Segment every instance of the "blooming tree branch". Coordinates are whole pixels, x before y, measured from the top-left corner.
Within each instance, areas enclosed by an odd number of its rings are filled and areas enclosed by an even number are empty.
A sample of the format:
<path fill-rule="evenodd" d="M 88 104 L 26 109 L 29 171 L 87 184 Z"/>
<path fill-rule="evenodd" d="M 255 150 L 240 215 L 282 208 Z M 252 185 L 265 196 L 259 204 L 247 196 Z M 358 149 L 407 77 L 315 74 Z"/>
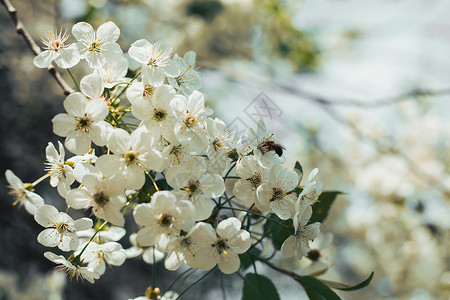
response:
<path fill-rule="evenodd" d="M 11 18 L 15 25 L 15 29 L 17 33 L 22 36 L 25 42 L 30 49 L 34 54 L 36 56 L 42 52 L 40 48 L 36 43 L 18 17 L 16 8 L 13 6 L 9 0 L 0 0 L 4 6 Z M 62 89 L 65 95 L 69 95 L 75 91 L 73 90 L 62 77 L 60 73 L 57 71 L 53 65 L 49 65 L 46 69 L 55 79 Z"/>

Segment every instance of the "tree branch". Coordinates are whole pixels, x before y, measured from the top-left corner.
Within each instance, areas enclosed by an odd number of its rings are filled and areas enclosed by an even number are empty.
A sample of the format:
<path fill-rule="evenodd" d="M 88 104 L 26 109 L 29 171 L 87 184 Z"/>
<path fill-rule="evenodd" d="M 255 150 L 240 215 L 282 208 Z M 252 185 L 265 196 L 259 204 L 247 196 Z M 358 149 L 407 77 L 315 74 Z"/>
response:
<path fill-rule="evenodd" d="M 9 0 L 0 0 L 9 14 L 11 18 L 15 25 L 15 29 L 17 33 L 22 36 L 25 42 L 30 49 L 34 54 L 36 56 L 40 54 L 41 50 L 40 48 L 33 39 L 28 32 L 21 21 L 18 19 L 17 12 L 16 8 L 13 6 Z M 63 90 L 65 95 L 68 95 L 74 92 L 74 91 L 65 81 L 62 77 L 60 73 L 59 73 L 52 64 L 46 68 L 48 72 L 52 75 Z"/>

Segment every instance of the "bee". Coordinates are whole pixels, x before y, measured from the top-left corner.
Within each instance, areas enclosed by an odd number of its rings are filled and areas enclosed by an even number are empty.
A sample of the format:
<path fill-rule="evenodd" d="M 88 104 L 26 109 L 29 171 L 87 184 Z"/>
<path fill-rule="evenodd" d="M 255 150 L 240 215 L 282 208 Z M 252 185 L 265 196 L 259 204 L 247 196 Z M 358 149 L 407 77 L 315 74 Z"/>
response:
<path fill-rule="evenodd" d="M 263 154 L 270 151 L 274 151 L 280 158 L 283 154 L 283 150 L 286 150 L 285 147 L 279 144 L 272 140 L 268 139 L 263 142 L 259 144 L 258 148 Z"/>

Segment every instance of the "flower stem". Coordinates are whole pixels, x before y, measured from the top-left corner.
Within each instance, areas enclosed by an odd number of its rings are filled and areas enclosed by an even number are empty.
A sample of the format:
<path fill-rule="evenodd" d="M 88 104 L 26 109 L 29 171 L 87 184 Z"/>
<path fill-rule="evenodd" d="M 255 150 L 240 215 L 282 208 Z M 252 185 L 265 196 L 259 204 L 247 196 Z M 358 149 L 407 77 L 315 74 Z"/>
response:
<path fill-rule="evenodd" d="M 113 98 L 117 99 L 121 97 L 122 95 L 127 89 L 131 84 L 141 73 L 142 72 L 138 72 L 131 80 L 127 86 L 118 94 L 120 95 L 115 96 L 114 94 Z"/>
<path fill-rule="evenodd" d="M 35 181 L 31 184 L 34 187 L 35 186 L 45 179 L 51 176 L 51 173 L 48 173 L 44 175 Z"/>
<path fill-rule="evenodd" d="M 143 165 L 139 164 L 140 166 L 144 171 L 150 178 L 151 179 L 154 186 L 156 190 L 156 191 L 160 191 L 160 190 L 155 181 L 153 177 L 152 175 L 151 177 L 151 175 Z"/>
<path fill-rule="evenodd" d="M 189 286 L 182 292 L 179 295 L 175 300 L 176 300 L 180 299 L 183 294 L 184 294 L 191 288 L 198 283 L 204 278 L 209 275 L 212 271 L 214 271 L 216 267 L 214 267 L 214 268 L 210 270 L 194 282 Z"/>
<path fill-rule="evenodd" d="M 198 269 L 190 268 L 186 270 L 179 275 L 169 286 L 161 295 L 161 298 L 167 291 L 171 291 L 170 290 L 174 284 L 186 274 L 189 272 L 195 273 L 194 272 Z"/>
<path fill-rule="evenodd" d="M 81 91 L 79 86 L 74 76 L 69 68 L 67 68 L 67 70 L 76 87 L 78 91 Z"/>
<path fill-rule="evenodd" d="M 82 250 L 78 255 L 80 258 L 82 254 L 86 249 L 87 247 L 97 234 L 99 232 L 107 225 L 108 221 L 104 221 L 101 225 L 95 232 L 86 244 Z"/>

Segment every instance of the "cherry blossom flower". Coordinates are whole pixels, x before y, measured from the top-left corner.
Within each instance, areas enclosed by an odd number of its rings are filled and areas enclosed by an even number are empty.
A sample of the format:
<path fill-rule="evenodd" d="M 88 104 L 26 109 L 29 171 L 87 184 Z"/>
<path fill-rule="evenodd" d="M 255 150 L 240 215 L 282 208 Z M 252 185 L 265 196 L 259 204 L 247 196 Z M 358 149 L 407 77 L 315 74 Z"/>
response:
<path fill-rule="evenodd" d="M 143 64 L 142 68 L 142 72 L 145 73 L 147 69 L 156 69 L 156 71 L 162 74 L 165 73 L 165 67 L 168 66 L 171 53 L 172 49 L 170 45 L 166 43 L 161 43 L 155 42 L 153 44 L 144 39 L 141 39 L 136 41 L 132 44 L 128 52 L 131 58 L 140 63 Z"/>
<path fill-rule="evenodd" d="M 32 191 L 32 184 L 25 184 L 10 170 L 6 170 L 5 173 L 6 179 L 9 185 L 8 187 L 11 189 L 10 194 L 15 197 L 15 201 L 13 205 L 19 204 L 20 206 L 24 206 L 28 213 L 34 215 L 36 209 L 43 205 L 44 205 L 44 201 L 42 197 Z"/>
<path fill-rule="evenodd" d="M 45 46 L 44 50 L 34 58 L 34 65 L 39 68 L 46 68 L 51 65 L 54 60 L 58 67 L 66 69 L 75 66 L 80 60 L 80 54 L 76 45 L 77 44 L 65 44 L 68 38 L 67 31 L 63 32 L 62 29 L 58 34 L 58 31 L 51 29 L 47 34 L 46 39 L 41 39 Z"/>
<path fill-rule="evenodd" d="M 101 25 L 95 32 L 92 26 L 85 22 L 80 22 L 74 25 L 71 32 L 78 42 L 76 44 L 79 50 L 81 57 L 87 61 L 90 68 L 94 69 L 103 67 L 106 63 L 120 60 L 122 56 L 122 51 L 120 47 L 116 42 L 120 34 L 120 30 L 113 22 L 109 21 Z"/>
<path fill-rule="evenodd" d="M 310 218 L 312 214 L 312 209 L 310 205 L 305 205 L 295 214 L 293 221 L 295 231 L 295 235 L 292 235 L 287 238 L 282 245 L 281 252 L 284 257 L 289 257 L 293 256 L 296 251 L 298 259 L 300 259 L 304 256 L 307 255 L 310 248 L 308 242 L 313 240 L 318 236 L 320 228 L 320 222 L 317 222 L 307 225 Z"/>
<path fill-rule="evenodd" d="M 295 204 L 297 197 L 294 191 L 298 181 L 298 174 L 293 170 L 288 168 L 284 169 L 281 165 L 273 165 L 270 170 L 268 176 L 267 181 L 257 188 L 257 198 L 255 203 L 257 208 L 264 212 L 271 211 L 275 213 L 279 217 L 284 220 L 289 219 L 294 214 Z"/>
<path fill-rule="evenodd" d="M 117 84 L 121 82 L 126 82 L 130 80 L 125 77 L 127 73 L 129 64 L 126 58 L 122 57 L 120 60 L 116 61 L 107 62 L 102 68 L 95 69 L 95 73 L 101 76 L 103 83 L 105 88 L 111 89 Z"/>
<path fill-rule="evenodd" d="M 246 252 L 251 247 L 250 234 L 241 228 L 241 223 L 237 218 L 231 217 L 218 223 L 216 231 L 209 223 L 198 223 L 197 225 L 201 227 L 201 230 L 198 229 L 191 234 L 192 237 L 200 247 L 197 253 L 197 256 L 203 258 L 198 260 L 196 267 L 203 270 L 209 270 L 218 264 L 221 271 L 226 274 L 230 274 L 236 272 L 240 266 L 240 260 L 238 255 Z"/>
<path fill-rule="evenodd" d="M 174 133 L 175 119 L 170 104 L 174 97 L 177 97 L 174 89 L 169 85 L 161 85 L 154 89 L 152 96 L 147 100 L 141 98 L 134 100 L 132 107 L 132 112 L 135 117 L 143 121 L 143 123 L 153 134 L 156 137 L 162 136 L 166 140 L 172 143 L 177 141 Z"/>
<path fill-rule="evenodd" d="M 323 190 L 323 185 L 318 181 L 313 181 L 313 179 L 318 172 L 318 168 L 314 168 L 311 172 L 308 178 L 308 180 L 302 191 L 298 197 L 299 201 L 303 201 L 306 205 L 311 205 L 318 201 L 318 199 L 321 194 Z"/>
<path fill-rule="evenodd" d="M 175 237 L 181 230 L 188 231 L 192 226 L 194 222 L 193 218 L 195 213 L 195 209 L 191 202 L 185 200 L 177 201 L 176 197 L 171 193 L 167 191 L 156 192 L 152 197 L 151 204 L 141 204 L 136 207 L 133 213 L 135 221 L 139 225 L 144 227 L 138 231 L 136 241 L 141 246 L 155 246 L 160 251 L 166 251 L 168 242 Z"/>
<path fill-rule="evenodd" d="M 130 134 L 128 134 L 125 130 L 118 128 L 113 131 L 109 140 L 108 145 L 118 159 L 115 161 L 117 169 L 123 170 L 127 189 L 139 190 L 145 183 L 145 172 L 143 168 L 160 171 L 164 163 L 164 160 L 160 152 L 153 146 L 154 140 L 153 135 L 144 127 L 140 127 Z"/>
<path fill-rule="evenodd" d="M 165 69 L 170 69 L 170 72 L 168 72 L 168 81 L 175 89 L 180 90 L 186 95 L 190 95 L 194 91 L 200 89 L 202 85 L 199 74 L 195 71 L 195 67 L 196 53 L 192 51 L 185 52 L 183 59 L 176 54 L 175 54 L 171 62 L 171 65 Z"/>
<path fill-rule="evenodd" d="M 237 162 L 236 167 L 238 176 L 242 178 L 235 183 L 233 190 L 233 193 L 237 198 L 242 205 L 250 206 L 257 201 L 257 190 L 261 184 L 267 182 L 268 178 L 268 169 L 264 167 L 258 159 L 254 156 L 246 156 Z"/>
<path fill-rule="evenodd" d="M 88 263 L 87 267 L 92 269 L 92 270 L 100 275 L 104 275 L 106 268 L 106 263 L 110 264 L 108 265 L 118 266 L 122 265 L 126 259 L 126 254 L 122 247 L 119 243 L 115 242 L 108 242 L 104 244 L 98 244 L 94 242 L 90 242 L 86 247 L 85 251 L 81 254 L 81 258 Z"/>
<path fill-rule="evenodd" d="M 80 277 L 81 280 L 85 279 L 91 283 L 94 283 L 95 279 L 99 279 L 100 275 L 96 272 L 94 272 L 92 268 L 86 267 L 81 266 L 81 262 L 80 262 L 79 258 L 75 257 L 70 260 L 65 259 L 62 255 L 57 255 L 51 252 L 45 252 L 43 256 L 55 263 L 61 265 L 55 268 L 63 271 L 68 275 L 70 280 L 71 280 L 75 277 L 77 281 Z"/>
<path fill-rule="evenodd" d="M 225 189 L 223 178 L 216 174 L 205 174 L 206 169 L 201 165 L 195 157 L 189 159 L 185 165 L 175 166 L 169 169 L 166 173 L 166 179 L 169 185 L 174 188 L 173 193 L 180 199 L 190 200 L 195 205 L 195 220 L 204 220 L 210 216 L 212 209 L 210 198 L 215 198 L 221 196 Z"/>
<path fill-rule="evenodd" d="M 207 133 L 204 124 L 207 112 L 204 107 L 204 98 L 202 93 L 195 91 L 187 98 L 183 96 L 175 98 L 171 103 L 177 123 L 175 125 L 174 129 L 176 137 L 182 142 L 188 142 L 192 140 L 192 142 L 198 149 L 202 150 L 206 148 L 208 143 Z"/>
<path fill-rule="evenodd" d="M 75 180 L 73 173 L 73 169 L 70 164 L 66 164 L 65 159 L 65 153 L 63 145 L 58 141 L 59 151 L 59 155 L 55 147 L 51 142 L 46 148 L 47 167 L 45 169 L 50 175 L 50 185 L 57 188 L 59 194 L 64 197 L 69 189 L 70 191 L 70 186 Z"/>
<path fill-rule="evenodd" d="M 84 209 L 92 207 L 92 211 L 97 217 L 110 222 L 115 225 L 120 226 L 124 226 L 124 217 L 120 210 L 126 202 L 122 182 L 122 176 L 103 176 L 94 173 L 83 176 L 82 181 L 83 187 L 79 189 L 73 189 L 67 193 L 67 197 L 66 198 L 67 204 L 76 209 Z"/>
<path fill-rule="evenodd" d="M 55 116 L 52 120 L 54 133 L 59 136 L 66 137 L 65 141 L 65 145 L 68 150 L 79 155 L 87 153 L 91 145 L 91 140 L 96 144 L 100 146 L 105 145 L 111 130 L 111 125 L 103 120 L 108 116 L 109 109 L 105 101 L 98 99 L 88 101 L 82 93 L 77 92 L 68 96 L 63 103 L 67 113 L 62 113 Z"/>
<path fill-rule="evenodd" d="M 42 226 L 47 228 L 38 235 L 38 242 L 47 247 L 53 247 L 58 246 L 58 248 L 64 251 L 76 250 L 79 245 L 79 240 L 77 234 L 77 230 L 85 230 L 92 227 L 93 223 L 91 219 L 87 218 L 82 218 L 74 221 L 70 216 L 65 213 L 58 211 L 54 206 L 48 205 L 43 205 L 36 210 L 34 217 L 37 223 L 38 223 Z"/>
<path fill-rule="evenodd" d="M 138 101 L 144 100 L 145 101 L 150 102 L 156 89 L 164 83 L 165 78 L 163 74 L 157 70 L 152 68 L 148 68 L 143 71 L 142 81 L 137 82 L 133 82 L 128 88 L 126 92 L 126 95 L 130 103 L 134 104 Z"/>

